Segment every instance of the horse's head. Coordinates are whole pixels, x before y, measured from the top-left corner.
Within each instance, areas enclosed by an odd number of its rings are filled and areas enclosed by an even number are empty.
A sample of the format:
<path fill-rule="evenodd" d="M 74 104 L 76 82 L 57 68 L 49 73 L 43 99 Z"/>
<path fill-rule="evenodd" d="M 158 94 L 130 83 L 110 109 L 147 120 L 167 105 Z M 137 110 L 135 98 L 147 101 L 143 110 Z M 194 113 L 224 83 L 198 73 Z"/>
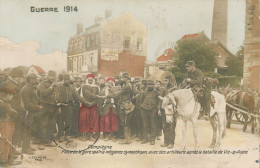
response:
<path fill-rule="evenodd" d="M 162 107 L 165 111 L 165 114 L 172 114 L 175 113 L 173 112 L 177 110 L 176 107 L 176 102 L 174 97 L 170 97 L 170 96 L 163 97 L 159 96 L 159 99 L 163 100 L 162 101 Z"/>

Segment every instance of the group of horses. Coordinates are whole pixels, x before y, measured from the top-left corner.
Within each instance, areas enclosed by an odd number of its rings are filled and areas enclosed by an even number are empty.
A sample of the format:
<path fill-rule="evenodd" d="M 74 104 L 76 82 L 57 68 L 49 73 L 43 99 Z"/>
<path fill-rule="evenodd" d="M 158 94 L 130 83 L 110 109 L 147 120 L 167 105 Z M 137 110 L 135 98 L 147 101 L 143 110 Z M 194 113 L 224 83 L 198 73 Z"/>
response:
<path fill-rule="evenodd" d="M 186 146 L 186 138 L 187 122 L 191 121 L 193 128 L 193 132 L 195 140 L 195 150 L 199 149 L 198 134 L 198 118 L 200 113 L 201 105 L 197 102 L 194 94 L 192 89 L 180 89 L 171 92 L 167 96 L 163 97 L 159 96 L 162 101 L 162 108 L 164 108 L 166 114 L 170 114 L 174 112 L 178 113 L 183 124 L 182 127 L 182 150 L 185 150 Z M 217 149 L 221 146 L 221 142 L 226 133 L 226 127 L 230 127 L 230 124 L 232 113 L 234 113 L 234 110 L 228 107 L 227 104 L 228 100 L 226 98 L 227 93 L 227 89 L 216 91 L 212 91 L 211 93 L 215 100 L 214 108 L 211 105 L 210 115 L 209 120 L 213 130 L 213 136 L 212 141 L 209 147 Z M 255 103 L 253 95 L 249 93 L 241 91 L 237 91 L 235 98 L 236 103 L 247 109 L 249 113 L 254 113 L 255 107 Z M 248 115 L 243 116 L 245 121 L 243 131 L 246 131 L 247 126 L 249 123 L 248 121 L 249 117 Z M 252 123 L 252 133 L 255 128 L 255 118 L 251 117 L 249 118 Z"/>

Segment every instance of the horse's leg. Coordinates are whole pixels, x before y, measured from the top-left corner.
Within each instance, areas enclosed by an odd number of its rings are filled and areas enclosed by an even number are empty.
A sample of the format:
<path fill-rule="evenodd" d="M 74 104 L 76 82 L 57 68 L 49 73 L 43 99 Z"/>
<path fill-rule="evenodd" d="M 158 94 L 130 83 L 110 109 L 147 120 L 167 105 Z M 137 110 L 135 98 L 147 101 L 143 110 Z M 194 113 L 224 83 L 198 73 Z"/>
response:
<path fill-rule="evenodd" d="M 217 124 L 215 118 L 216 115 L 212 115 L 214 116 L 210 117 L 210 121 L 213 131 L 213 136 L 212 141 L 209 147 L 212 148 L 214 148 L 216 144 L 216 140 L 217 136 L 216 137 L 217 133 Z"/>
<path fill-rule="evenodd" d="M 199 146 L 198 142 L 198 138 L 197 123 L 197 119 L 194 117 L 191 121 L 193 125 L 193 132 L 195 140 L 195 150 L 198 150 Z"/>
<path fill-rule="evenodd" d="M 247 128 L 248 116 L 246 114 L 242 114 L 245 120 L 244 127 L 243 128 L 243 132 L 245 132 Z"/>
<path fill-rule="evenodd" d="M 218 149 L 221 145 L 221 141 L 223 136 L 224 131 L 225 127 L 224 129 L 225 125 L 225 115 L 224 117 L 225 113 L 217 113 L 218 115 L 218 131 L 219 129 L 218 134 L 219 132 L 217 143 L 217 147 Z"/>
<path fill-rule="evenodd" d="M 227 112 L 227 128 L 230 128 L 231 126 L 231 121 L 232 117 L 231 119 L 233 111 L 230 109 L 228 109 Z"/>
<path fill-rule="evenodd" d="M 256 120 L 256 118 L 254 117 L 252 117 L 251 131 L 253 134 L 255 132 Z"/>
<path fill-rule="evenodd" d="M 182 120 L 183 122 L 182 136 L 183 140 L 182 150 L 185 150 L 186 146 L 186 133 L 187 123 L 187 119 L 186 121 Z"/>

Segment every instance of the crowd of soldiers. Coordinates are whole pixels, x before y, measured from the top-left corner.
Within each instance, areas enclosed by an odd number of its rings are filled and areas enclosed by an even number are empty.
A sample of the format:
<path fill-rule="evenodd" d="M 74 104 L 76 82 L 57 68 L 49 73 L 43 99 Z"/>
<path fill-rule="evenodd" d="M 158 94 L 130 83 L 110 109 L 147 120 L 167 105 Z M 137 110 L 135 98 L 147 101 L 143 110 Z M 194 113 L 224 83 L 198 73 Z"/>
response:
<path fill-rule="evenodd" d="M 170 92 L 177 89 L 175 79 L 173 75 L 167 75 L 161 80 L 150 80 L 138 78 L 131 78 L 127 72 L 121 74 L 113 77 L 98 77 L 93 74 L 88 74 L 85 78 L 79 77 L 71 78 L 71 75 L 65 73 L 57 75 L 55 71 L 49 71 L 43 80 L 39 80 L 38 76 L 33 73 L 25 74 L 18 68 L 14 68 L 8 76 L 3 73 L 0 74 L 0 108 L 1 112 L 0 121 L 0 131 L 1 135 L 0 142 L 1 151 L 0 164 L 20 164 L 15 160 L 20 153 L 31 155 L 35 154 L 35 150 L 43 150 L 47 147 L 55 147 L 54 140 L 60 140 L 73 141 L 74 138 L 78 138 L 82 141 L 93 141 L 100 137 L 106 141 L 110 140 L 119 142 L 119 144 L 130 144 L 133 139 L 142 143 L 142 144 L 149 143 L 154 146 L 156 139 L 160 139 L 163 131 L 164 137 L 164 142 L 160 147 L 174 148 L 175 132 L 178 113 L 166 114 L 161 106 L 161 102 L 158 96 L 165 96 Z M 195 68 L 195 64 L 192 60 L 185 65 L 188 72 L 187 78 L 184 81 L 192 87 L 202 85 L 203 75 L 201 71 Z M 31 144 L 37 144 L 37 149 L 33 148 Z M 21 151 L 16 149 L 21 147 Z"/>

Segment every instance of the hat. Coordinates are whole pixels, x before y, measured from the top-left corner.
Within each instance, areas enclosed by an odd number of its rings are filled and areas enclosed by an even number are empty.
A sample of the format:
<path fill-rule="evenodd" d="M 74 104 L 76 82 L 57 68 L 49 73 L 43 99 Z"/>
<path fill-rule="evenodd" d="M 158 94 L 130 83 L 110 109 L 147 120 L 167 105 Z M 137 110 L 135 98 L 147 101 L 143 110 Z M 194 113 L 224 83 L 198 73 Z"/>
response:
<path fill-rule="evenodd" d="M 115 84 L 115 82 L 114 78 L 110 77 L 109 76 L 106 80 L 106 82 L 113 81 Z"/>
<path fill-rule="evenodd" d="M 143 85 L 147 84 L 147 79 L 143 79 L 142 82 L 142 84 L 145 84 Z"/>
<path fill-rule="evenodd" d="M 187 63 L 185 65 L 186 67 L 189 66 L 187 67 L 191 66 L 195 66 L 195 62 L 192 60 L 191 61 L 187 61 Z"/>
<path fill-rule="evenodd" d="M 24 77 L 24 75 L 23 70 L 18 68 L 14 68 L 11 72 L 11 76 L 14 77 Z"/>
<path fill-rule="evenodd" d="M 129 78 L 130 78 L 128 73 L 127 72 L 123 72 L 122 75 L 122 77 Z"/>
<path fill-rule="evenodd" d="M 147 80 L 147 84 L 154 84 L 154 81 L 152 80 Z"/>
<path fill-rule="evenodd" d="M 28 73 L 26 76 L 26 78 L 33 79 L 37 78 L 38 76 L 34 73 Z"/>
<path fill-rule="evenodd" d="M 48 76 L 52 75 L 56 76 L 56 72 L 52 70 L 51 70 L 49 71 L 48 72 Z"/>
<path fill-rule="evenodd" d="M 6 87 L 2 87 L 1 89 L 0 87 L 0 92 L 5 93 L 11 94 L 15 94 L 16 93 L 15 90 L 14 90 L 11 88 Z"/>
<path fill-rule="evenodd" d="M 86 77 L 86 79 L 90 78 L 90 77 L 95 79 L 95 78 L 94 74 L 88 74 Z"/>

